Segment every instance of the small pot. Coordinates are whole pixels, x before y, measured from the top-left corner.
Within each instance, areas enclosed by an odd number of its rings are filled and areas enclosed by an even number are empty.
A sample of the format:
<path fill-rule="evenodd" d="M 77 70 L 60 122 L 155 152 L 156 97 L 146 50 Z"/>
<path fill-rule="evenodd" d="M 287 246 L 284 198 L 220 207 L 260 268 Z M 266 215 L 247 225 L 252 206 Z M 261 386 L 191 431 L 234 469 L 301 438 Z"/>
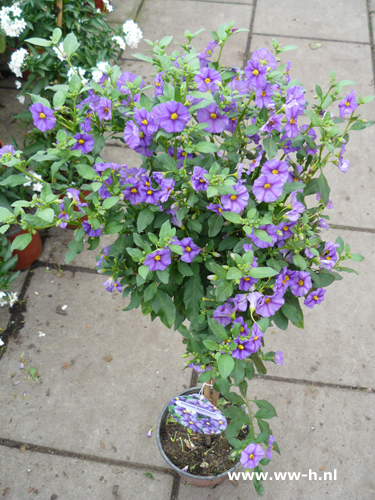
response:
<path fill-rule="evenodd" d="M 18 260 L 16 265 L 11 271 L 20 271 L 24 270 L 28 268 L 39 258 L 41 254 L 43 249 L 42 242 L 40 236 L 38 232 L 32 235 L 32 239 L 28 246 L 23 250 L 14 250 L 11 256 L 18 255 Z M 18 236 L 29 231 L 17 229 L 13 231 L 13 232 L 6 234 L 7 238 L 11 243 Z"/>
<path fill-rule="evenodd" d="M 160 437 L 160 431 L 167 418 L 169 413 L 168 409 L 169 401 L 163 409 L 158 421 L 157 428 L 157 444 L 160 452 L 164 459 L 173 470 L 179 474 L 184 481 L 194 486 L 203 487 L 212 487 L 217 485 L 224 481 L 230 472 L 233 472 L 240 464 L 240 462 L 236 463 L 232 468 L 216 476 L 198 476 L 182 470 L 172 463 L 163 450 Z M 176 396 L 183 396 L 200 393 L 201 387 L 195 387 L 183 391 Z"/>
<path fill-rule="evenodd" d="M 103 0 L 94 0 L 95 2 L 95 7 L 96 9 L 100 9 L 103 13 L 106 10 L 104 5 Z"/>

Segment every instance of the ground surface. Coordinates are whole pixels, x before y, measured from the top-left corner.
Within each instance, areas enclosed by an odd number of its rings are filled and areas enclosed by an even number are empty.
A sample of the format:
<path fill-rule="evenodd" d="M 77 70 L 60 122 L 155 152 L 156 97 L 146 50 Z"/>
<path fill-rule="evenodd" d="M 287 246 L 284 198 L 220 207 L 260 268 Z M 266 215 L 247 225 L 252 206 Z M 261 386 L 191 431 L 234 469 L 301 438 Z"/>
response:
<path fill-rule="evenodd" d="M 198 489 L 181 482 L 164 463 L 158 451 L 155 438 L 146 438 L 167 400 L 191 384 L 191 372 L 181 372 L 183 348 L 179 334 L 142 316 L 139 310 L 123 313 L 124 302 L 119 296 L 108 294 L 102 285 L 103 278 L 94 271 L 95 257 L 86 250 L 69 267 L 64 265 L 64 254 L 73 231 L 55 229 L 48 234 L 40 261 L 16 281 L 23 303 L 10 311 L 1 310 L 0 324 L 12 336 L 0 363 L 0 494 L 7 500 L 34 498 L 57 500 L 170 500 L 242 500 L 258 497 L 249 481 L 240 480 L 236 488 L 228 481 L 212 490 Z M 332 226 L 326 238 L 334 241 L 340 233 L 355 251 L 366 256 L 364 263 L 351 265 L 360 272 L 330 286 L 319 310 L 307 311 L 305 331 L 291 328 L 284 332 L 272 328 L 266 341 L 270 350 L 284 350 L 284 367 L 272 366 L 267 375 L 251 383 L 252 397 L 269 399 L 275 406 L 279 417 L 272 426 L 283 455 L 276 455 L 267 468 L 268 472 L 337 472 L 337 479 L 265 481 L 265 500 L 375 499 L 373 439 L 375 412 L 375 365 L 373 353 L 375 244 L 375 127 L 353 136 L 346 152 L 352 164 L 345 175 L 333 166 L 328 174 L 333 194 Z M 297 45 L 300 50 L 286 53 L 282 61 L 292 61 L 292 74 L 306 86 L 308 98 L 313 98 L 315 82 L 326 88 L 331 68 L 340 78 L 358 81 L 357 94 L 374 94 L 374 35 L 375 0 L 356 0 L 253 0 L 112 0 L 116 8 L 109 21 L 120 24 L 129 18 L 136 19 L 146 38 L 154 40 L 170 34 L 180 43 L 185 29 L 207 28 L 196 43 L 202 50 L 210 38 L 209 32 L 224 21 L 235 20 L 235 26 L 251 30 L 234 38 L 224 57 L 224 64 L 242 66 L 257 47 L 271 47 L 273 37 L 284 45 Z M 7 145 L 12 135 L 22 139 L 22 132 L 12 121 L 12 115 L 25 109 L 15 100 L 14 79 L 0 80 L 0 138 Z M 132 54 L 144 51 L 148 45 L 143 41 L 137 50 L 125 50 L 120 66 L 149 80 L 151 72 L 147 65 L 134 59 Z M 136 166 L 135 153 L 113 142 L 105 148 L 104 159 Z M 19 368 L 20 358 L 39 371 L 38 381 L 28 380 Z M 362 112 L 365 118 L 375 120 L 374 101 Z"/>

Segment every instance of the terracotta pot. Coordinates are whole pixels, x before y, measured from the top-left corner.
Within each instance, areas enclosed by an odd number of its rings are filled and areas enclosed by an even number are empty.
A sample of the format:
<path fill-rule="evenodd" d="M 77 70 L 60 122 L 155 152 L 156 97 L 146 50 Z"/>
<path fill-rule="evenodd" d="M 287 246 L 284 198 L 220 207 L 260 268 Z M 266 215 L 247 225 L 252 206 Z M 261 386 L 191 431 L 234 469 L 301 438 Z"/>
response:
<path fill-rule="evenodd" d="M 100 9 L 103 12 L 107 11 L 106 10 L 105 6 L 103 2 L 103 0 L 94 0 L 95 2 L 95 7 L 96 9 Z"/>
<path fill-rule="evenodd" d="M 18 259 L 17 264 L 12 271 L 20 271 L 24 270 L 28 268 L 39 258 L 41 254 L 43 249 L 42 242 L 38 231 L 37 233 L 32 235 L 32 239 L 29 245 L 22 251 L 16 250 L 13 251 L 12 256 L 18 255 Z M 25 230 L 16 229 L 15 231 L 11 233 L 6 235 L 9 241 L 13 242 L 13 241 L 17 236 L 29 232 Z"/>
<path fill-rule="evenodd" d="M 184 481 L 194 486 L 203 487 L 212 487 L 217 485 L 224 481 L 228 475 L 229 472 L 233 472 L 240 464 L 240 462 L 234 465 L 231 469 L 216 476 L 198 476 L 181 470 L 172 463 L 163 450 L 160 437 L 160 431 L 162 426 L 167 418 L 169 413 L 168 409 L 169 401 L 163 409 L 158 421 L 157 428 L 157 444 L 160 452 L 164 459 L 173 470 L 179 474 Z M 174 397 L 200 393 L 201 387 L 195 387 L 183 391 Z"/>
<path fill-rule="evenodd" d="M 0 148 L 3 148 L 4 146 L 1 140 L 0 141 Z"/>

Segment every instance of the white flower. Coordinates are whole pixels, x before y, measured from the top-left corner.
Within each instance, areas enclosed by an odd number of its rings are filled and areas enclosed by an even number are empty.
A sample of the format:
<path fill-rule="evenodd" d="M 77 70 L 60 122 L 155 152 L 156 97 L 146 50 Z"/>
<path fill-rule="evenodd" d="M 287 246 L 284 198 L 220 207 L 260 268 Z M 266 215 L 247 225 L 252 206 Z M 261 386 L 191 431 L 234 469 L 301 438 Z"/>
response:
<path fill-rule="evenodd" d="M 3 340 L 0 338 L 0 346 L 3 346 L 4 344 Z"/>
<path fill-rule="evenodd" d="M 119 36 L 114 36 L 113 35 L 112 40 L 119 45 L 122 50 L 125 50 L 126 46 L 124 39 Z"/>
<path fill-rule="evenodd" d="M 57 56 L 60 61 L 64 61 L 65 60 L 67 56 L 65 52 L 63 47 L 63 43 L 62 42 L 58 45 L 58 49 L 57 47 L 53 47 L 53 49 Z"/>
<path fill-rule="evenodd" d="M 15 84 L 17 89 L 20 89 L 22 86 L 21 82 L 17 80 L 15 80 Z"/>
<path fill-rule="evenodd" d="M 136 23 L 132 20 L 127 20 L 123 25 L 123 30 L 125 34 L 125 40 L 126 44 L 130 46 L 130 48 L 137 48 L 139 43 L 143 37 L 142 32 Z"/>
<path fill-rule="evenodd" d="M 25 96 L 21 95 L 17 96 L 16 97 L 22 105 L 25 103 Z"/>
<path fill-rule="evenodd" d="M 17 292 L 9 292 L 8 295 L 9 302 L 9 306 L 11 307 L 15 304 L 14 303 L 18 301 Z"/>
<path fill-rule="evenodd" d="M 2 292 L 4 291 L 0 292 L 0 306 L 2 307 L 6 305 L 10 306 L 11 308 L 14 304 L 14 303 L 18 301 L 17 292 L 13 292 L 9 291 L 10 292 Z M 2 344 L 0 343 L 0 345 L 4 345 Z"/>
<path fill-rule="evenodd" d="M 33 171 L 29 171 L 26 175 L 28 177 L 30 177 L 31 174 L 34 177 L 29 181 L 23 184 L 26 187 L 30 186 L 32 183 L 32 187 L 33 191 L 38 192 L 40 192 L 43 186 L 43 183 L 37 182 L 34 178 L 36 178 L 42 180 L 42 176 L 38 174 Z"/>
<path fill-rule="evenodd" d="M 110 1 L 108 0 L 103 0 L 103 2 L 106 6 L 106 8 L 108 12 L 112 12 L 113 11 L 113 7 L 110 5 Z"/>
<path fill-rule="evenodd" d="M 78 74 L 82 81 L 83 85 L 85 85 L 88 83 L 88 79 L 84 78 L 84 76 L 86 72 L 87 71 L 82 68 L 78 67 L 72 67 L 74 68 L 70 68 L 67 75 L 69 80 L 69 82 L 73 75 L 74 74 Z"/>
<path fill-rule="evenodd" d="M 103 75 L 102 71 L 98 70 L 94 70 L 92 73 L 92 78 L 94 82 L 98 83 L 102 77 Z"/>
<path fill-rule="evenodd" d="M 97 64 L 97 68 L 103 73 L 107 73 L 110 68 L 110 64 L 109 66 L 108 62 L 100 62 Z"/>
<path fill-rule="evenodd" d="M 11 58 L 11 62 L 9 63 L 8 64 L 12 72 L 16 74 L 16 76 L 21 78 L 22 74 L 21 69 L 24 63 L 25 58 L 28 56 L 28 52 L 25 48 L 20 48 L 12 54 Z"/>
<path fill-rule="evenodd" d="M 0 11 L 0 26 L 7 36 L 14 37 L 18 37 L 23 31 L 26 28 L 27 24 L 24 19 L 18 17 L 23 13 L 19 7 L 19 3 L 17 2 L 11 7 L 3 7 Z"/>

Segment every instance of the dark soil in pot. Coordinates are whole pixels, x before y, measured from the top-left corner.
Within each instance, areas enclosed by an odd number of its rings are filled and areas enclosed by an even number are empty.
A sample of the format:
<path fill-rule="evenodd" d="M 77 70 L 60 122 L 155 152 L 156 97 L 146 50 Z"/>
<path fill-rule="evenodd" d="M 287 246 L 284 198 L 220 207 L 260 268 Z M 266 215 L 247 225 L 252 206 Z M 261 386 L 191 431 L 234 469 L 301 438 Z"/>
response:
<path fill-rule="evenodd" d="M 187 428 L 176 422 L 172 422 L 163 424 L 160 431 L 160 437 L 162 446 L 165 453 L 171 462 L 176 465 L 179 469 L 183 469 L 188 466 L 187 472 L 199 476 L 216 476 L 232 468 L 238 460 L 232 461 L 229 457 L 232 447 L 227 440 L 224 433 L 217 435 L 211 435 L 211 445 L 207 447 L 206 440 L 206 435 L 194 432 L 189 433 Z M 196 448 L 191 448 L 191 442 Z M 246 433 L 243 434 L 242 438 L 246 437 Z"/>

